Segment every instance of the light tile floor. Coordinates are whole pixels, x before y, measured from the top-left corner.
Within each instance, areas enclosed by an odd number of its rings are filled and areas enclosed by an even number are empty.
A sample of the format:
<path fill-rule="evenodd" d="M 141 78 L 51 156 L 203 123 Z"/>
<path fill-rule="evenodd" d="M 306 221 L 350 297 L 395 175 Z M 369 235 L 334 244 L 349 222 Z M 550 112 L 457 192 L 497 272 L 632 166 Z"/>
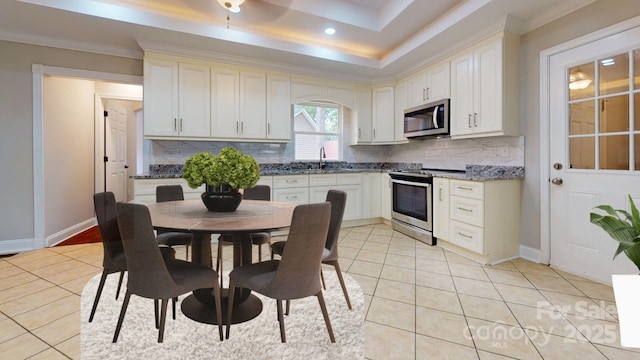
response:
<path fill-rule="evenodd" d="M 340 238 L 341 267 L 359 282 L 365 295 L 365 358 L 370 359 L 581 359 L 640 359 L 640 350 L 633 351 L 620 346 L 614 299 L 611 287 L 604 285 L 542 265 L 519 259 L 492 266 L 484 266 L 441 248 L 428 246 L 394 231 L 386 224 L 341 229 Z M 80 295 L 84 285 L 91 277 L 101 272 L 102 258 L 101 244 L 87 244 L 51 248 L 0 258 L 0 359 L 80 359 Z M 225 269 L 231 269 L 232 249 L 224 248 Z M 177 257 L 184 258 L 184 249 L 179 247 Z M 216 244 L 212 247 L 215 258 Z"/>

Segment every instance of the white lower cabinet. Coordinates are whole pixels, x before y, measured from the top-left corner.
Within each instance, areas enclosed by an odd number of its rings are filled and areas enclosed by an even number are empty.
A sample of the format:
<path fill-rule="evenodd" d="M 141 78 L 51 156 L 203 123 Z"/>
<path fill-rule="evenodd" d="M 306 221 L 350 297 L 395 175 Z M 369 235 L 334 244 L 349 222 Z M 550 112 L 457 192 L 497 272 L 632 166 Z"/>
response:
<path fill-rule="evenodd" d="M 448 180 L 436 178 L 434 182 L 434 234 L 437 238 L 440 246 L 459 252 L 478 261 L 488 264 L 504 261 L 518 256 L 519 250 L 521 180 L 472 181 L 453 179 Z M 446 186 L 448 182 L 448 195 Z"/>
<path fill-rule="evenodd" d="M 182 185 L 185 200 L 200 199 L 203 192 L 205 192 L 205 184 L 195 189 L 190 188 L 187 183 L 183 178 L 157 178 L 155 179 L 134 179 L 133 182 L 134 195 L 133 202 L 147 204 L 156 202 L 156 198 L 155 194 L 157 186 L 164 185 Z M 267 185 L 273 188 L 273 176 L 261 176 L 257 184 L 258 185 Z"/>
<path fill-rule="evenodd" d="M 381 197 L 381 217 L 386 220 L 391 220 L 392 201 L 391 194 L 392 193 L 391 188 L 391 179 L 388 173 L 384 172 L 381 175 L 380 191 Z"/>
<path fill-rule="evenodd" d="M 279 202 L 288 202 L 298 204 L 305 204 L 309 203 L 309 175 L 288 175 L 286 176 L 274 176 L 273 183 L 273 193 L 272 200 Z"/>
<path fill-rule="evenodd" d="M 380 218 L 382 211 L 382 204 L 379 197 L 382 179 L 389 174 L 371 173 L 339 173 L 337 174 L 286 175 L 261 176 L 257 184 L 271 186 L 271 201 L 301 204 L 324 202 L 328 191 L 334 189 L 346 191 L 347 199 L 343 220 L 358 220 Z M 200 199 L 200 195 L 206 190 L 204 185 L 196 189 L 191 189 L 183 178 L 133 179 L 134 202 L 147 204 L 155 202 L 155 192 L 156 186 L 177 184 L 183 187 L 185 199 Z M 387 197 L 390 199 L 390 189 Z"/>
<path fill-rule="evenodd" d="M 449 225 L 450 221 L 449 212 L 449 186 L 450 180 L 445 178 L 433 178 L 433 236 L 439 239 L 449 239 Z"/>
<path fill-rule="evenodd" d="M 353 220 L 362 218 L 362 180 L 363 178 L 361 173 L 355 173 L 351 174 L 318 174 L 310 175 L 309 199 L 309 203 L 325 202 L 328 191 L 334 189 L 343 191 L 347 194 L 347 198 L 343 218 L 343 220 Z"/>
<path fill-rule="evenodd" d="M 156 202 L 156 187 L 162 185 L 180 185 L 182 186 L 185 199 L 200 199 L 200 195 L 205 191 L 205 186 L 203 185 L 195 189 L 190 188 L 185 180 L 181 178 L 164 178 L 160 179 L 134 179 L 134 196 L 133 201 L 137 203 L 147 204 Z"/>

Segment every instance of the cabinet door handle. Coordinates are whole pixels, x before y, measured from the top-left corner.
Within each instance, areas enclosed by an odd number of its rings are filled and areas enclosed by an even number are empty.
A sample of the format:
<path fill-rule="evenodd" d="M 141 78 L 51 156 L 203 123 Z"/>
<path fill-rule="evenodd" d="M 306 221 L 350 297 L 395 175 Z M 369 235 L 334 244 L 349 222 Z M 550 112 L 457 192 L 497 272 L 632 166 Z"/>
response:
<path fill-rule="evenodd" d="M 474 127 L 477 127 L 477 115 L 479 114 L 475 113 L 474 114 L 473 119 Z"/>
<path fill-rule="evenodd" d="M 430 99 L 429 92 L 430 88 L 428 86 L 426 89 L 426 99 Z"/>
<path fill-rule="evenodd" d="M 174 118 L 174 131 L 175 131 L 179 130 L 177 128 L 177 118 Z"/>
<path fill-rule="evenodd" d="M 427 89 L 423 88 L 423 100 L 426 100 L 427 98 L 426 94 L 426 90 Z"/>
<path fill-rule="evenodd" d="M 270 135 L 270 123 L 268 123 L 267 126 L 267 134 Z"/>
<path fill-rule="evenodd" d="M 466 208 L 462 207 L 458 207 L 458 209 L 463 211 L 473 213 L 473 210 L 471 209 Z"/>
<path fill-rule="evenodd" d="M 286 180 L 287 183 L 296 183 L 298 182 L 297 179 L 292 179 L 294 180 Z"/>
<path fill-rule="evenodd" d="M 457 232 L 457 234 L 463 237 L 470 239 L 474 238 L 473 237 L 469 235 L 459 232 Z"/>
<path fill-rule="evenodd" d="M 298 198 L 297 195 L 293 195 L 295 196 L 288 196 L 285 198 L 290 199 L 297 199 Z"/>
<path fill-rule="evenodd" d="M 240 122 L 236 121 L 236 133 L 239 134 L 240 132 L 239 127 L 239 123 Z"/>
<path fill-rule="evenodd" d="M 444 189 L 440 188 L 439 191 L 439 201 L 442 201 L 442 190 Z"/>
<path fill-rule="evenodd" d="M 470 112 L 468 115 L 468 127 L 470 128 L 472 127 L 471 120 L 472 115 Z"/>
<path fill-rule="evenodd" d="M 373 137 L 375 140 L 376 136 L 376 129 L 373 129 Z"/>
<path fill-rule="evenodd" d="M 183 129 L 183 120 L 184 119 L 180 118 L 180 130 L 182 133 Z"/>
<path fill-rule="evenodd" d="M 473 189 L 474 188 L 463 186 L 457 186 L 457 189 L 461 190 L 465 190 L 472 191 Z"/>
<path fill-rule="evenodd" d="M 359 127 L 358 132 L 358 137 L 360 140 L 361 136 L 361 130 Z"/>

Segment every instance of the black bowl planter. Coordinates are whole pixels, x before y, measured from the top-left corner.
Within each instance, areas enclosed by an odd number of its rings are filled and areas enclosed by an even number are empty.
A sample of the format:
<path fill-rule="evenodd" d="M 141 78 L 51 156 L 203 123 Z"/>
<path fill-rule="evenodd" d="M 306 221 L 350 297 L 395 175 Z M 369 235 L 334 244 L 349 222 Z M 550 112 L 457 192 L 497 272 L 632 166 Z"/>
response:
<path fill-rule="evenodd" d="M 231 212 L 236 211 L 242 200 L 242 195 L 238 190 L 227 185 L 211 186 L 206 184 L 206 192 L 202 193 L 201 197 L 203 202 L 209 211 L 216 212 Z"/>

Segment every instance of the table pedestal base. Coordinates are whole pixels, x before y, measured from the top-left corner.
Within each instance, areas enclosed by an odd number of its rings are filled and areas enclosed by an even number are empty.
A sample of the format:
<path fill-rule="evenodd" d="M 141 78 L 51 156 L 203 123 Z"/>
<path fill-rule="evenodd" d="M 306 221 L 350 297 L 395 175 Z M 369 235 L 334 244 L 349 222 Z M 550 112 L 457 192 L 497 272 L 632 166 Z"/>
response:
<path fill-rule="evenodd" d="M 216 312 L 215 307 L 206 306 L 196 299 L 194 295 L 190 295 L 181 302 L 181 311 L 189 318 L 198 322 L 217 325 Z M 250 295 L 243 303 L 234 305 L 231 322 L 233 324 L 245 322 L 257 317 L 262 311 L 263 306 L 261 300 L 254 295 Z M 223 325 L 227 323 L 227 304 L 223 300 L 222 309 L 222 317 Z"/>

